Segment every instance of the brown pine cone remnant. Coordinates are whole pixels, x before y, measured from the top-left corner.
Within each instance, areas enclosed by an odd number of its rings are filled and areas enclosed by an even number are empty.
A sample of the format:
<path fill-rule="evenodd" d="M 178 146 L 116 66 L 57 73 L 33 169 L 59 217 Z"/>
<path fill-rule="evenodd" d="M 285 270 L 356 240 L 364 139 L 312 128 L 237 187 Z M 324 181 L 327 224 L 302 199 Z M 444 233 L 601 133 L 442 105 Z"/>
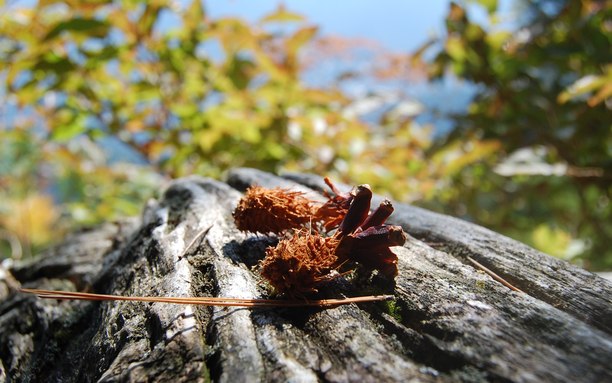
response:
<path fill-rule="evenodd" d="M 272 189 L 253 187 L 249 188 L 245 197 L 241 199 L 234 213 L 236 224 L 240 230 L 251 232 L 285 234 L 290 230 L 296 231 L 292 237 L 286 237 L 274 248 L 267 248 L 266 257 L 257 267 L 262 278 L 266 279 L 279 294 L 285 294 L 294 297 L 317 291 L 316 287 L 331 280 L 330 271 L 346 262 L 357 262 L 367 270 L 377 270 L 381 274 L 393 279 L 398 275 L 398 256 L 389 248 L 404 245 L 406 236 L 401 227 L 384 225 L 385 221 L 394 212 L 392 202 L 386 199 L 369 215 L 372 196 L 371 188 L 366 184 L 360 185 L 346 193 L 338 191 L 327 177 L 325 181 L 337 196 L 331 197 L 326 193 L 328 201 L 317 209 L 312 205 L 317 203 L 310 200 L 303 193 L 280 188 Z M 333 228 L 338 228 L 333 236 L 323 237 L 322 232 L 326 234 Z M 308 222 L 315 223 L 308 230 L 304 228 Z"/>
<path fill-rule="evenodd" d="M 241 199 L 233 214 L 237 226 L 239 230 L 265 234 L 270 233 L 281 234 L 289 230 L 300 228 L 311 220 L 315 210 L 310 199 L 303 197 L 305 193 L 288 189 L 270 189 L 254 186 L 247 189 L 246 196 Z"/>
<path fill-rule="evenodd" d="M 324 195 L 328 198 L 327 202 L 317 209 L 313 221 L 318 222 L 322 222 L 325 230 L 329 231 L 338 227 L 342 222 L 349 208 L 354 197 L 354 194 L 350 192 L 341 192 L 336 188 L 328 177 L 325 177 L 324 181 L 331 189 L 336 196 L 332 197 L 324 190 Z"/>
<path fill-rule="evenodd" d="M 356 187 L 352 192 L 354 197 L 348 210 L 342 222 L 338 228 L 338 234 L 350 234 L 356 231 L 360 226 L 368 218 L 372 195 L 372 190 L 368 184 L 364 184 Z"/>
<path fill-rule="evenodd" d="M 316 287 L 329 279 L 329 274 L 336 264 L 338 259 L 334 253 L 339 241 L 330 237 L 326 238 L 315 232 L 311 233 L 306 230 L 299 230 L 291 238 L 281 240 L 276 248 L 268 247 L 266 257 L 258 266 L 261 274 L 279 294 L 286 294 L 294 298 L 309 292 L 317 292 Z"/>
<path fill-rule="evenodd" d="M 373 226 L 364 231 L 345 236 L 341 238 L 336 254 L 339 264 L 348 260 L 360 263 L 364 267 L 369 270 L 377 269 L 382 274 L 390 278 L 395 278 L 398 273 L 397 262 L 399 257 L 389 248 L 395 246 L 403 246 L 407 239 L 405 234 L 400 226 L 388 225 L 383 226 Z"/>
<path fill-rule="evenodd" d="M 391 202 L 385 198 L 372 214 L 368 214 L 372 195 L 369 185 L 365 184 L 357 187 L 354 197 L 346 214 L 334 237 L 340 241 L 336 254 L 341 264 L 348 260 L 357 262 L 370 271 L 376 269 L 381 273 L 390 278 L 395 278 L 398 273 L 397 261 L 398 257 L 389 247 L 402 246 L 406 243 L 406 236 L 400 226 L 388 226 L 383 224 L 394 210 Z"/>

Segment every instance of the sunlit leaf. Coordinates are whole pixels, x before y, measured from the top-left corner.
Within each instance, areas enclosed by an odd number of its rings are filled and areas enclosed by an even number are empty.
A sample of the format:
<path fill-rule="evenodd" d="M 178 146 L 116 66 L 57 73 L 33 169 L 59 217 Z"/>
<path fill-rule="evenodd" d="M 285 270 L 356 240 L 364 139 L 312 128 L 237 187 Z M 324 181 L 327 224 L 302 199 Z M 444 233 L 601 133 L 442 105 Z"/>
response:
<path fill-rule="evenodd" d="M 494 13 L 497 9 L 497 0 L 471 0 L 479 3 L 485 7 L 489 13 L 490 14 Z"/>
<path fill-rule="evenodd" d="M 447 40 L 446 45 L 446 49 L 449 55 L 456 61 L 461 62 L 465 60 L 467 56 L 465 47 L 463 42 L 460 38 L 452 37 Z"/>
<path fill-rule="evenodd" d="M 0 223 L 8 230 L 14 233 L 19 237 L 33 243 L 37 244 L 47 243 L 53 239 L 54 232 L 53 227 L 60 215 L 59 211 L 54 205 L 52 197 L 46 195 L 34 194 L 22 200 L 12 201 L 10 214 L 0 215 Z"/>
<path fill-rule="evenodd" d="M 58 36 L 61 32 L 66 31 L 81 33 L 85 33 L 90 37 L 103 37 L 107 35 L 109 28 L 109 24 L 106 22 L 93 19 L 84 19 L 76 18 L 66 22 L 62 22 L 57 25 L 45 36 L 44 41 L 50 40 Z"/>
<path fill-rule="evenodd" d="M 342 94 L 338 92 L 334 92 L 324 91 L 316 89 L 308 89 L 303 91 L 303 97 L 310 102 L 316 104 L 326 105 L 332 102 L 337 101 L 341 101 L 345 99 Z"/>
<path fill-rule="evenodd" d="M 423 58 L 422 57 L 425 52 L 433 45 L 437 42 L 433 39 L 423 45 L 415 52 L 411 55 L 410 60 L 412 65 L 415 66 L 422 63 Z"/>
<path fill-rule="evenodd" d="M 245 89 L 248 85 L 255 72 L 255 65 L 249 60 L 245 60 L 238 58 L 234 58 L 231 62 L 227 73 L 232 82 L 237 89 Z"/>
<path fill-rule="evenodd" d="M 94 9 L 105 4 L 112 3 L 112 0 L 39 0 L 37 6 L 42 7 L 58 3 L 65 3 L 73 7 L 90 9 L 92 8 Z"/>
<path fill-rule="evenodd" d="M 197 105 L 196 105 L 189 103 L 184 103 L 180 104 L 175 104 L 171 107 L 171 111 L 175 114 L 180 117 L 189 117 L 197 113 L 198 112 Z"/>
<path fill-rule="evenodd" d="M 513 35 L 509 32 L 505 31 L 501 31 L 496 33 L 487 35 L 486 38 L 487 43 L 492 47 L 496 49 L 502 49 L 507 42 L 511 39 Z"/>
<path fill-rule="evenodd" d="M 280 3 L 278 9 L 273 13 L 264 17 L 261 21 L 262 23 L 273 22 L 296 22 L 303 21 L 304 17 L 300 15 L 293 13 L 287 11 L 283 3 Z"/>
<path fill-rule="evenodd" d="M 465 11 L 462 7 L 457 4 L 453 2 L 451 2 L 450 7 L 450 12 L 448 18 L 449 21 L 458 21 L 464 18 L 465 16 Z"/>
<path fill-rule="evenodd" d="M 128 122 L 127 122 L 125 126 L 125 130 L 132 132 L 137 132 L 145 130 L 146 126 L 143 121 L 139 120 L 132 120 Z"/>
<path fill-rule="evenodd" d="M 592 96 L 587 102 L 589 106 L 593 107 L 599 104 L 604 101 L 608 98 L 612 97 L 612 80 L 611 82 L 605 83 L 599 90 L 596 95 Z"/>
<path fill-rule="evenodd" d="M 311 40 L 316 33 L 318 29 L 317 27 L 307 27 L 309 28 L 304 28 L 297 31 L 292 37 L 288 39 L 287 43 L 287 50 L 290 52 L 295 52 L 299 49 L 306 43 Z"/>
<path fill-rule="evenodd" d="M 85 132 L 86 128 L 85 124 L 86 120 L 86 116 L 79 116 L 72 122 L 68 124 L 58 126 L 53 130 L 52 135 L 52 139 L 59 141 L 66 141 L 84 132 Z"/>
<path fill-rule="evenodd" d="M 598 89 L 608 81 L 607 77 L 589 74 L 583 77 L 578 80 L 573 84 L 565 91 L 559 94 L 557 101 L 562 104 L 573 98 L 578 97 L 586 93 L 592 92 Z"/>
<path fill-rule="evenodd" d="M 565 251 L 571 240 L 571 235 L 568 233 L 558 228 L 552 229 L 546 224 L 540 224 L 533 232 L 533 238 L 536 249 L 557 257 L 563 257 Z"/>
<path fill-rule="evenodd" d="M 205 15 L 201 0 L 193 0 L 188 10 L 185 14 L 184 20 L 185 26 L 187 30 L 192 31 L 196 30 L 198 26 L 202 25 L 205 20 Z"/>
<path fill-rule="evenodd" d="M 150 36 L 152 29 L 158 18 L 159 12 L 161 11 L 163 3 L 153 2 L 146 2 L 146 7 L 142 15 L 136 24 L 139 36 Z"/>

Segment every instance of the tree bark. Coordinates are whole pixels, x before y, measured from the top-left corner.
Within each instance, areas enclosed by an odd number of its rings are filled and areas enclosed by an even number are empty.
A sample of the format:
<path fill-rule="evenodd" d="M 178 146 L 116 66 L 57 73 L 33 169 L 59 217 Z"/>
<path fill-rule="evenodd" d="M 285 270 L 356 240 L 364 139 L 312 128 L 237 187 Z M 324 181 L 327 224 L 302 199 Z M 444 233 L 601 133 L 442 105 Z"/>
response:
<path fill-rule="evenodd" d="M 612 284 L 584 270 L 478 226 L 407 205 L 397 204 L 389 223 L 401 225 L 410 237 L 405 246 L 394 250 L 398 255 L 399 276 L 394 280 L 359 270 L 350 282 L 340 277 L 320 288 L 314 299 L 385 293 L 396 295 L 394 302 L 352 304 L 333 308 L 234 308 L 135 302 L 103 302 L 43 300 L 17 291 L 17 287 L 91 292 L 131 296 L 146 296 L 267 298 L 269 293 L 252 267 L 264 256 L 266 246 L 274 245 L 278 238 L 243 234 L 236 229 L 231 213 L 245 189 L 254 183 L 268 187 L 295 187 L 308 191 L 324 189 L 321 177 L 295 174 L 283 178 L 251 169 L 236 169 L 229 174 L 227 183 L 194 176 L 176 180 L 158 201 L 149 201 L 141 217 L 78 232 L 33 261 L 13 265 L 8 271 L 0 268 L 0 381 L 67 382 L 213 381 L 218 382 L 357 382 L 456 381 L 471 382 L 612 381 Z M 526 293 L 512 291 L 472 265 L 469 256 L 495 272 Z M 183 255 L 186 248 L 202 230 L 206 233 Z"/>

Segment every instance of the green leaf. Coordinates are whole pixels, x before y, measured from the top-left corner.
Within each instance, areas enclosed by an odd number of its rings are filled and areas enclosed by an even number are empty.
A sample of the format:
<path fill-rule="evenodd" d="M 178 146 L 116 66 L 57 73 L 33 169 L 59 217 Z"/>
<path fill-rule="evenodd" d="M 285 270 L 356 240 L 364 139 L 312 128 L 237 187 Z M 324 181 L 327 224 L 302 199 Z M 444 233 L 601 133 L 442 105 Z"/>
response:
<path fill-rule="evenodd" d="M 304 28 L 297 31 L 287 42 L 287 50 L 292 53 L 294 53 L 307 42 L 310 41 L 317 31 L 319 29 L 316 27 L 307 27 L 309 28 Z"/>
<path fill-rule="evenodd" d="M 171 107 L 171 111 L 179 117 L 183 118 L 187 118 L 192 116 L 198 112 L 197 106 L 195 104 L 189 103 L 187 104 L 176 104 Z"/>
<path fill-rule="evenodd" d="M 53 140 L 62 142 L 67 141 L 76 136 L 86 131 L 86 116 L 81 115 L 75 119 L 72 123 L 65 125 L 57 127 L 53 130 L 52 137 Z"/>
<path fill-rule="evenodd" d="M 513 35 L 509 32 L 505 31 L 501 31 L 493 34 L 488 34 L 485 38 L 490 47 L 491 47 L 497 50 L 501 50 L 506 42 L 507 42 L 511 39 Z"/>
<path fill-rule="evenodd" d="M 184 20 L 185 26 L 189 31 L 195 31 L 199 26 L 204 24 L 205 18 L 205 13 L 200 0 L 193 0 L 191 5 L 189 9 L 184 16 Z"/>
<path fill-rule="evenodd" d="M 69 21 L 60 23 L 53 28 L 42 41 L 48 41 L 58 36 L 61 32 L 66 31 L 87 33 L 88 37 L 103 37 L 107 35 L 109 28 L 108 23 L 93 19 L 86 19 L 76 18 Z"/>
<path fill-rule="evenodd" d="M 255 72 L 255 65 L 251 61 L 238 58 L 235 58 L 231 63 L 227 73 L 232 82 L 236 88 L 241 90 L 245 89 L 248 85 Z"/>
<path fill-rule="evenodd" d="M 451 57 L 458 62 L 462 62 L 466 59 L 467 55 L 464 42 L 459 38 L 449 38 L 446 42 L 446 49 L 450 57 Z"/>
<path fill-rule="evenodd" d="M 565 252 L 567 247 L 572 239 L 570 234 L 558 228 L 553 229 L 547 224 L 541 224 L 532 232 L 535 247 L 539 250 L 554 256 L 557 257 L 562 257 Z"/>
<path fill-rule="evenodd" d="M 276 22 L 297 22 L 304 21 L 304 17 L 294 13 L 287 12 L 283 4 L 281 3 L 278 8 L 277 11 L 265 17 L 261 21 L 261 23 Z"/>
<path fill-rule="evenodd" d="M 112 2 L 112 0 L 67 0 L 69 1 L 63 0 L 39 0 L 38 5 L 39 8 L 58 3 L 65 3 L 70 6 L 73 7 L 86 9 L 90 9 L 96 6 L 101 6 Z"/>
<path fill-rule="evenodd" d="M 148 2 L 145 10 L 142 15 L 137 24 L 137 28 L 140 35 L 150 35 L 151 31 L 157 20 L 160 12 L 162 8 L 162 6 L 156 2 Z"/>
<path fill-rule="evenodd" d="M 54 59 L 50 60 L 44 60 L 40 61 L 34 66 L 33 70 L 36 71 L 54 72 L 58 74 L 62 74 L 70 72 L 75 69 L 75 65 L 71 61 L 66 58 L 60 58 L 57 60 Z"/>

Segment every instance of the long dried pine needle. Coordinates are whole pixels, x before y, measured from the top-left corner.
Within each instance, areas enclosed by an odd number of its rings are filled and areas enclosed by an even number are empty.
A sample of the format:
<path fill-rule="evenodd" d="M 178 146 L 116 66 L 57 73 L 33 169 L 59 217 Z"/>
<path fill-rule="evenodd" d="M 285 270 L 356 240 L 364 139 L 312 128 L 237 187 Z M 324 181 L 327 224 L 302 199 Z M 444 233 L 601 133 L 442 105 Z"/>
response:
<path fill-rule="evenodd" d="M 512 290 L 513 290 L 520 293 L 524 293 L 523 291 L 515 287 L 498 275 L 478 262 L 471 258 L 472 257 L 467 256 L 466 258 L 472 263 L 486 273 L 496 280 Z"/>
<path fill-rule="evenodd" d="M 334 306 L 352 303 L 379 301 L 394 299 L 394 296 L 390 295 L 367 296 L 339 299 L 327 299 L 310 301 L 306 300 L 284 300 L 262 299 L 223 298 L 213 297 L 193 297 L 189 298 L 173 297 L 131 297 L 99 294 L 31 289 L 18 289 L 22 292 L 36 294 L 39 298 L 52 299 L 88 300 L 93 301 L 131 301 L 154 302 L 219 306 L 263 307 L 289 307 L 312 306 Z"/>

